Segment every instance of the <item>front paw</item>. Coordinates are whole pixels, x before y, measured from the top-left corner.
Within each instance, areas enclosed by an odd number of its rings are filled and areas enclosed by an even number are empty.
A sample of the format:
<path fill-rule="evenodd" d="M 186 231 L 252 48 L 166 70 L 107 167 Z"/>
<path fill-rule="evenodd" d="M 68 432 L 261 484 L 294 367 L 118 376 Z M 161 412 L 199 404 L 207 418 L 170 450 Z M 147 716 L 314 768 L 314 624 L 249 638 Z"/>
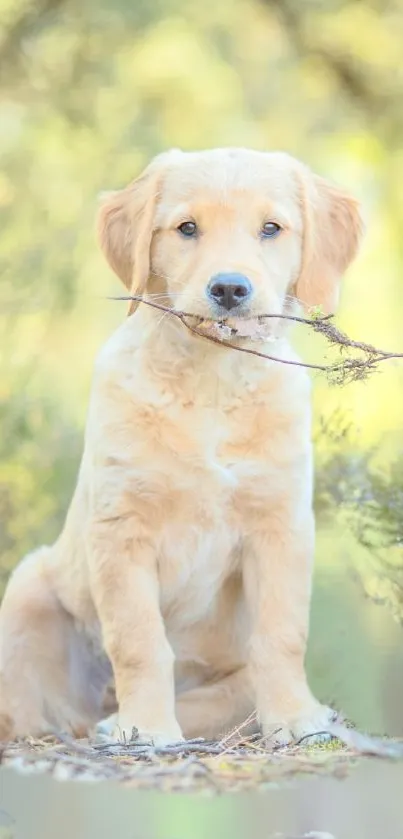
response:
<path fill-rule="evenodd" d="M 332 734 L 327 729 L 337 720 L 338 716 L 337 712 L 326 706 L 316 703 L 313 707 L 297 716 L 292 719 L 283 720 L 279 719 L 268 719 L 262 720 L 262 731 L 264 736 L 270 744 L 281 745 L 288 745 L 292 743 L 297 743 L 303 739 L 307 744 L 328 742 L 332 738 Z"/>
<path fill-rule="evenodd" d="M 144 726 L 130 725 L 127 721 L 120 718 L 118 714 L 114 714 L 109 717 L 99 722 L 96 727 L 96 739 L 100 742 L 125 745 L 131 744 L 142 745 L 146 745 L 161 748 L 184 741 L 180 727 L 176 721 L 159 729 L 153 726 Z"/>

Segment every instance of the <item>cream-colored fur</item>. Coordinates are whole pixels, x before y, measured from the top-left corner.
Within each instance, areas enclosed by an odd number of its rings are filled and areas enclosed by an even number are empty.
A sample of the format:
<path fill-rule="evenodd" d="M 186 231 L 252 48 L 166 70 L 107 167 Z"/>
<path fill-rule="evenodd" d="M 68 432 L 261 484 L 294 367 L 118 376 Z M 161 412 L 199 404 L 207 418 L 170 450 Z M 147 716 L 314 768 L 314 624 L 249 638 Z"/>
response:
<path fill-rule="evenodd" d="M 269 361 L 219 346 L 190 333 L 178 320 L 141 304 L 109 340 L 96 362 L 81 469 L 65 525 L 57 542 L 26 557 L 11 577 L 0 612 L 0 739 L 63 730 L 78 734 L 88 731 L 107 714 L 105 695 L 112 678 L 116 692 L 116 711 L 100 728 L 114 736 L 130 734 L 134 725 L 142 736 L 164 743 L 191 736 L 218 736 L 256 711 L 264 732 L 284 741 L 323 729 L 332 713 L 311 695 L 304 672 L 314 540 L 310 398 L 310 381 L 303 367 Z M 130 187 L 108 196 L 98 215 L 100 243 L 110 264 L 130 290 L 207 318 L 215 318 L 205 287 L 216 272 L 235 271 L 248 275 L 255 291 L 247 316 L 283 312 L 294 295 L 305 307 L 321 305 L 326 312 L 336 307 L 340 277 L 356 253 L 361 228 L 356 202 L 285 154 L 226 149 L 196 153 L 171 152 L 157 158 Z M 271 321 L 274 340 L 266 350 L 279 358 L 298 360 L 289 345 L 284 321 Z M 263 240 L 259 234 L 264 221 L 276 221 L 283 229 L 275 240 Z M 190 219 L 198 223 L 199 235 L 191 240 L 181 235 L 177 226 Z M 253 347 L 253 342 L 242 337 L 242 346 Z"/>

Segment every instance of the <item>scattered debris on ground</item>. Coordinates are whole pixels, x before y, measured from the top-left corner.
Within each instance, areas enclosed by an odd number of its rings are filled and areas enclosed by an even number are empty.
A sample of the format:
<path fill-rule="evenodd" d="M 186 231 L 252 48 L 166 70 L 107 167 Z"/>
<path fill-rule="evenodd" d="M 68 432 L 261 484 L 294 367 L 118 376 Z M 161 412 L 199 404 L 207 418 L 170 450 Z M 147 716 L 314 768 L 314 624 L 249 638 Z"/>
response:
<path fill-rule="evenodd" d="M 324 775 L 343 779 L 352 771 L 360 760 L 373 758 L 390 760 L 403 759 L 403 742 L 384 738 L 376 740 L 341 727 L 343 742 L 335 737 L 330 742 L 311 745 L 306 741 L 286 747 L 270 746 L 259 736 L 241 739 L 232 735 L 219 742 L 196 740 L 179 743 L 163 749 L 134 743 L 126 744 L 99 743 L 65 738 L 48 737 L 41 740 L 29 739 L 1 746 L 1 763 L 24 773 L 43 772 L 52 774 L 55 779 L 97 782 L 112 781 L 140 789 L 156 789 L 169 792 L 196 792 L 219 793 L 264 789 L 272 785 L 278 785 L 304 775 Z"/>

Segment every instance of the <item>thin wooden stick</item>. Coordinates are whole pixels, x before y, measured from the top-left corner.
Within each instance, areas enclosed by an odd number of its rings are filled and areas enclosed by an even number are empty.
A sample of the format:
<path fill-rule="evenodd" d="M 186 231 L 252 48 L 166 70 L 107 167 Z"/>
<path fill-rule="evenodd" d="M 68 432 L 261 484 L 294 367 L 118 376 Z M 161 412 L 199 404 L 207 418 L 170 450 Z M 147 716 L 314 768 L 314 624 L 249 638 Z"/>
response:
<path fill-rule="evenodd" d="M 340 351 L 357 350 L 363 353 L 364 357 L 350 357 L 331 364 L 315 364 L 282 358 L 231 342 L 226 339 L 207 334 L 187 321 L 190 317 L 201 324 L 206 318 L 188 312 L 174 309 L 139 296 L 129 296 L 109 297 L 108 299 L 124 301 L 135 301 L 142 303 L 179 319 L 188 330 L 197 336 L 221 346 L 283 364 L 305 368 L 325 373 L 333 383 L 342 384 L 347 381 L 362 380 L 382 361 L 403 358 L 403 353 L 390 352 L 375 347 L 367 343 L 353 340 L 335 326 L 331 320 L 332 316 L 309 318 L 292 315 L 266 313 L 258 316 L 258 320 L 270 318 L 287 320 L 308 326 L 315 332 L 321 335 L 331 344 L 339 347 Z M 225 318 L 219 321 L 225 325 Z"/>

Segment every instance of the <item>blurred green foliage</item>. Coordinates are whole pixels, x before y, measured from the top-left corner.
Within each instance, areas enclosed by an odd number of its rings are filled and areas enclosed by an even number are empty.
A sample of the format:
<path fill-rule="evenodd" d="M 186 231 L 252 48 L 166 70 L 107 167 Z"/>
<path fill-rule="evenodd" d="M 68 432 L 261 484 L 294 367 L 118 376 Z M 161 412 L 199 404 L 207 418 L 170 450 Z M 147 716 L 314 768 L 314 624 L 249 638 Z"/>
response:
<path fill-rule="evenodd" d="M 369 230 L 360 256 L 346 278 L 339 323 L 351 336 L 402 352 L 403 192 L 400 185 L 403 166 L 403 76 L 401 72 L 401 34 L 403 30 L 403 0 L 303 0 L 211 0 L 184 5 L 176 0 L 3 0 L 0 9 L 0 378 L 0 566 L 4 576 L 25 551 L 55 536 L 67 506 L 78 464 L 93 359 L 98 346 L 125 315 L 124 304 L 107 300 L 119 287 L 98 252 L 93 234 L 98 192 L 129 182 L 155 153 L 172 146 L 188 148 L 234 145 L 284 149 L 305 160 L 317 171 L 346 186 L 361 199 Z M 318 433 L 317 510 L 325 524 L 334 517 L 334 505 L 342 506 L 353 483 L 368 480 L 368 451 L 375 451 L 379 469 L 397 452 L 403 412 L 403 367 L 390 363 L 366 382 L 331 389 L 320 376 L 315 378 L 315 417 L 326 417 Z M 323 344 L 305 333 L 295 337 L 307 361 L 324 354 Z M 375 490 L 388 520 L 400 521 L 390 509 L 394 494 L 389 478 Z M 357 430 L 353 444 L 343 430 L 329 431 L 328 422 L 335 414 Z"/>
<path fill-rule="evenodd" d="M 319 443 L 317 450 L 316 510 L 319 521 L 328 526 L 334 519 L 336 511 L 339 524 L 343 523 L 355 537 L 357 543 L 367 551 L 355 563 L 355 569 L 360 573 L 365 592 L 377 603 L 388 605 L 397 620 L 403 625 L 403 450 L 397 446 L 391 461 L 378 458 L 378 449 L 374 447 L 362 453 L 350 437 L 351 429 L 343 425 L 341 435 L 336 433 L 332 422 L 321 425 L 318 433 Z"/>

